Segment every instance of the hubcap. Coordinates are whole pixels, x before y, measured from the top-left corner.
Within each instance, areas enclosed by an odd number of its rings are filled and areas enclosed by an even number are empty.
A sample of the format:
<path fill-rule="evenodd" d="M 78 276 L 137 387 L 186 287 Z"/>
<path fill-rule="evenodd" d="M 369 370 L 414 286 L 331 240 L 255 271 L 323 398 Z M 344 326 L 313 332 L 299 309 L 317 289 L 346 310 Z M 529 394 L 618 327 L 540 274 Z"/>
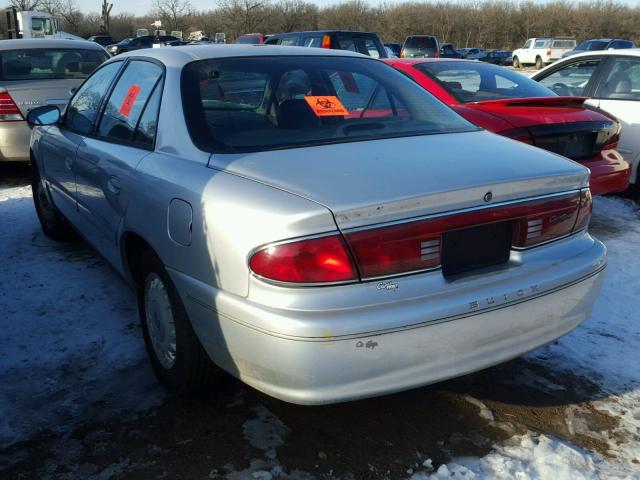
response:
<path fill-rule="evenodd" d="M 176 350 L 176 335 L 175 324 L 171 307 L 171 303 L 163 281 L 156 273 L 150 273 L 146 280 L 144 293 L 145 317 L 151 343 L 156 356 L 161 365 L 166 369 L 172 368 L 175 362 Z"/>

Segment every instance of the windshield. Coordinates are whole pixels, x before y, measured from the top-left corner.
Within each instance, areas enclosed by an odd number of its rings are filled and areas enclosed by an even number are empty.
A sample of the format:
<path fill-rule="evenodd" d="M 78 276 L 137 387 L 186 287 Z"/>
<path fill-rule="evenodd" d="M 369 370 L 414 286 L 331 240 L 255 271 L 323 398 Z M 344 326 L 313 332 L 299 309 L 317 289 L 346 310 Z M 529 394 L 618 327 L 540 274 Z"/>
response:
<path fill-rule="evenodd" d="M 31 22 L 32 24 L 32 31 L 39 34 L 46 35 L 53 35 L 54 33 L 52 23 L 49 18 L 44 18 L 34 17 Z"/>
<path fill-rule="evenodd" d="M 260 37 L 256 36 L 242 36 L 237 38 L 235 43 L 238 44 L 260 44 Z"/>
<path fill-rule="evenodd" d="M 432 56 L 437 51 L 437 44 L 435 38 L 431 37 L 417 37 L 408 37 L 404 43 L 405 57 L 412 56 Z"/>
<path fill-rule="evenodd" d="M 132 39 L 130 38 L 126 38 L 117 43 L 119 44 L 117 45 L 127 45 L 131 43 Z"/>
<path fill-rule="evenodd" d="M 255 151 L 396 137 L 467 131 L 476 128 L 403 75 L 385 64 L 364 58 L 309 56 L 266 56 L 195 61 L 184 68 L 182 78 L 182 93 L 187 125 L 194 143 L 201 149 L 216 152 Z"/>
<path fill-rule="evenodd" d="M 417 69 L 437 80 L 441 86 L 462 103 L 515 98 L 556 96 L 552 91 L 527 77 L 507 69 L 486 63 L 465 61 L 467 62 L 433 62 L 414 65 Z"/>
<path fill-rule="evenodd" d="M 7 81 L 16 80 L 61 79 L 83 79 L 88 77 L 90 73 L 108 58 L 106 53 L 100 50 L 86 49 L 44 49 L 7 50 L 0 52 L 0 75 L 2 79 Z"/>

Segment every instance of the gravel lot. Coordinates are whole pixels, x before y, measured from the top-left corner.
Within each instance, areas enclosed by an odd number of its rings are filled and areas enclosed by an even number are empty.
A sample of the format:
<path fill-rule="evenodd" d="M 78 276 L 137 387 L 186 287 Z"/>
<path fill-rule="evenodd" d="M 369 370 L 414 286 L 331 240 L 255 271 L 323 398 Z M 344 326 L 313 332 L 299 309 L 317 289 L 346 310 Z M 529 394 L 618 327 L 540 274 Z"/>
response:
<path fill-rule="evenodd" d="M 173 478 L 197 479 L 400 478 L 640 478 L 640 205 L 632 200 L 613 197 L 596 199 L 591 232 L 609 247 L 609 265 L 605 284 L 591 318 L 568 336 L 521 359 L 462 378 L 387 397 L 323 407 L 295 407 L 267 397 L 230 378 L 217 391 L 193 400 L 169 396 L 156 384 L 147 361 L 137 319 L 134 295 L 84 243 L 56 244 L 40 232 L 30 196 L 28 168 L 0 166 L 0 252 L 0 455 L 1 479 Z"/>

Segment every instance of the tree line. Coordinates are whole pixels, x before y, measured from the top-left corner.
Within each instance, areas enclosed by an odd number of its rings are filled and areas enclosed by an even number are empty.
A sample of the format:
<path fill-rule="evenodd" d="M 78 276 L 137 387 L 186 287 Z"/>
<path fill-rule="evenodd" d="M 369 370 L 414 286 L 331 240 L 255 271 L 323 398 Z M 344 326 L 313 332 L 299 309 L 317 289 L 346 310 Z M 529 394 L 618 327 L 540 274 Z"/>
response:
<path fill-rule="evenodd" d="M 115 4 L 110 19 L 110 34 L 117 39 L 134 35 L 137 28 L 149 28 L 152 22 L 159 19 L 167 31 L 182 30 L 186 36 L 193 31 L 203 31 L 212 36 L 216 32 L 225 32 L 228 42 L 245 33 L 259 32 L 264 34 L 317 29 L 345 29 L 377 32 L 385 42 L 401 42 L 409 34 L 433 34 L 442 42 L 451 42 L 457 47 L 481 47 L 495 49 L 513 49 L 521 46 L 528 37 L 571 36 L 579 41 L 597 37 L 627 38 L 640 43 L 640 5 L 631 6 L 615 0 L 598 0 L 574 2 L 561 0 L 539 3 L 529 0 L 524 0 L 518 3 L 506 0 L 436 1 L 404 1 L 372 5 L 364 0 L 351 0 L 325 7 L 303 0 L 212 0 L 210 9 L 197 11 L 188 0 L 156 0 L 147 15 L 135 16 L 122 11 L 126 2 L 122 0 L 110 0 Z M 76 0 L 11 0 L 10 4 L 26 10 L 33 9 L 49 11 L 59 17 L 60 29 L 82 36 L 87 36 L 99 33 L 103 22 L 99 10 L 102 0 L 81 0 L 84 4 L 95 1 L 97 13 L 84 13 L 80 11 Z"/>

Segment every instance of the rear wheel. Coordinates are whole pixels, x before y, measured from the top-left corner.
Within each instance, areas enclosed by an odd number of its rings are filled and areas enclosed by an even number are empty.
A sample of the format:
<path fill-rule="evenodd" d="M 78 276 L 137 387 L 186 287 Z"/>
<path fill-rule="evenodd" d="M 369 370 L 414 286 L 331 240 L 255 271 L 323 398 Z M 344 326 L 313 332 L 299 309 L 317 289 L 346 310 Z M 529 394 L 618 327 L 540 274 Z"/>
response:
<path fill-rule="evenodd" d="M 146 347 L 153 369 L 159 381 L 170 390 L 183 394 L 188 394 L 202 391 L 211 385 L 220 372 L 211 361 L 194 332 L 183 304 L 170 278 L 158 257 L 148 250 L 142 254 L 138 278 L 138 301 L 140 318 Z"/>
<path fill-rule="evenodd" d="M 516 56 L 517 57 L 513 57 L 513 67 L 517 69 L 521 68 L 521 65 L 518 57 Z"/>
<path fill-rule="evenodd" d="M 541 57 L 537 56 L 539 57 L 536 57 L 535 65 L 536 69 L 540 70 L 541 69 L 543 68 L 543 63 Z"/>
<path fill-rule="evenodd" d="M 75 240 L 76 235 L 73 229 L 64 216 L 52 202 L 46 187 L 40 175 L 36 162 L 32 161 L 31 165 L 32 171 L 32 194 L 37 215 L 43 231 L 49 238 L 59 241 Z"/>

